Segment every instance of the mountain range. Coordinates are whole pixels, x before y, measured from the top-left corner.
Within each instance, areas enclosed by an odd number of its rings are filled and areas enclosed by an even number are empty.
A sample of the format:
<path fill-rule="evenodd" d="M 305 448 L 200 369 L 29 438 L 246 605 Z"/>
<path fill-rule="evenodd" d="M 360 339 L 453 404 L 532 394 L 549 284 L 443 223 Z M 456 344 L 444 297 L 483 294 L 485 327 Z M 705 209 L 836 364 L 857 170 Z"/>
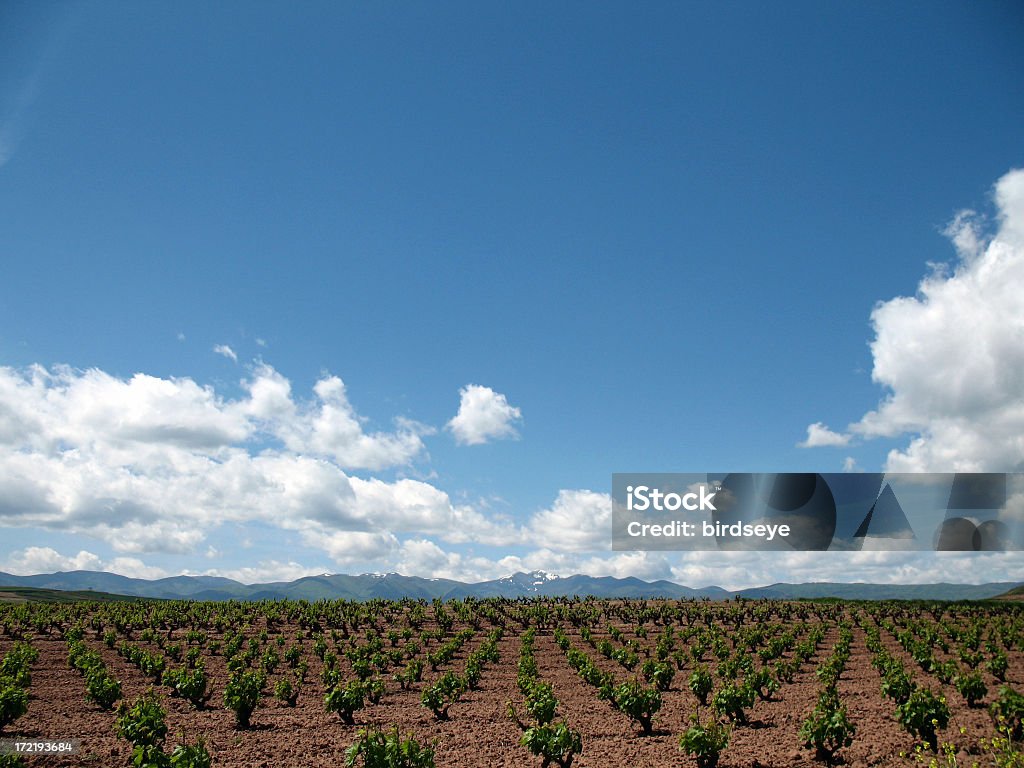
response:
<path fill-rule="evenodd" d="M 422 598 L 427 600 L 495 597 L 514 598 L 540 596 L 593 596 L 599 598 L 654 598 L 726 600 L 734 597 L 784 599 L 833 598 L 853 600 L 912 599 L 929 600 L 975 600 L 996 597 L 1022 585 L 1018 582 L 1004 582 L 975 585 L 937 583 L 908 585 L 856 583 L 831 583 L 777 584 L 733 591 L 714 586 L 695 589 L 663 580 L 649 582 L 636 578 L 595 577 L 583 575 L 562 577 L 541 571 L 519 573 L 500 579 L 475 583 L 400 575 L 396 573 L 351 575 L 337 574 L 306 577 L 291 581 L 247 585 L 224 577 L 202 576 L 179 576 L 149 580 L 96 571 L 73 571 L 24 576 L 0 573 L 0 587 L 31 587 L 45 589 L 100 592 L 149 598 L 200 600 L 204 601 L 289 599 L 298 600 L 342 599 L 351 600 Z"/>

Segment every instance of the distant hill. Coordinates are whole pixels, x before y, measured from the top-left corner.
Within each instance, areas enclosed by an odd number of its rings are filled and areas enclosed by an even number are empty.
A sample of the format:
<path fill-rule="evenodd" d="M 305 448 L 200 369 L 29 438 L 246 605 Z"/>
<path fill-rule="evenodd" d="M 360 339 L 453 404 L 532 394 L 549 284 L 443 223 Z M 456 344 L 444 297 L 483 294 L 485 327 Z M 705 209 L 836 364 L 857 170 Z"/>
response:
<path fill-rule="evenodd" d="M 660 597 L 676 599 L 693 598 L 728 599 L 731 593 L 717 587 L 691 589 L 667 581 L 647 582 L 633 578 L 592 577 L 579 575 L 563 578 L 540 572 L 515 574 L 501 579 L 471 584 L 450 580 L 403 576 L 399 574 L 327 575 L 300 578 L 294 581 L 247 585 L 222 577 L 182 576 L 154 580 L 136 579 L 108 573 L 87 571 L 73 571 L 27 576 L 16 576 L 0 572 L 0 591 L 6 585 L 54 590 L 92 590 L 150 598 L 206 600 L 214 601 L 291 599 L 312 601 L 326 599 L 367 600 L 377 598 L 449 599 L 498 597 L 513 598 L 535 596 L 587 596 L 621 598 Z"/>
<path fill-rule="evenodd" d="M 800 599 L 835 598 L 851 600 L 980 600 L 993 598 L 1016 586 L 1018 582 L 1007 582 L 978 585 L 950 584 L 946 583 L 911 585 L 854 583 L 824 583 L 787 584 L 783 583 L 751 589 L 740 590 L 736 593 L 753 600 L 762 598 L 790 600 Z"/>
<path fill-rule="evenodd" d="M 529 573 L 519 573 L 500 579 L 472 584 L 452 583 L 457 585 L 443 596 L 447 598 L 483 597 L 501 597 L 510 598 L 540 596 L 591 596 L 605 598 L 652 598 L 691 599 L 706 598 L 719 600 L 730 598 L 730 593 L 718 587 L 694 589 L 666 581 L 647 582 L 636 578 L 595 577 L 580 575 L 561 577 L 540 571 Z"/>
<path fill-rule="evenodd" d="M 204 576 L 179 576 L 153 580 L 137 579 L 104 572 L 74 571 L 26 576 L 17 576 L 0 572 L 0 591 L 15 595 L 21 590 L 26 599 L 46 599 L 46 592 L 81 593 L 87 596 L 76 599 L 110 599 L 115 596 L 213 601 L 290 599 L 314 601 L 327 599 L 366 600 L 378 598 L 451 599 L 501 597 L 511 599 L 536 596 L 586 596 L 629 599 L 650 598 L 727 600 L 741 595 L 746 598 L 795 599 L 837 598 L 851 600 L 981 600 L 1024 589 L 1020 581 L 979 585 L 945 584 L 904 585 L 841 583 L 774 584 L 770 586 L 730 591 L 714 586 L 695 589 L 664 580 L 649 582 L 634 578 L 595 577 L 580 575 L 562 577 L 541 571 L 518 573 L 499 579 L 476 583 L 405 576 L 396 573 L 351 575 L 338 574 L 307 577 L 293 581 L 246 585 L 228 578 Z M 25 589 L 41 590 L 35 598 Z"/>
<path fill-rule="evenodd" d="M 1013 601 L 1019 601 L 1024 600 L 1024 585 L 1022 585 L 1009 590 L 1002 594 L 998 595 L 995 599 Z"/>
<path fill-rule="evenodd" d="M 0 603 L 49 602 L 59 603 L 80 602 L 129 602 L 144 599 L 139 597 L 113 594 L 88 590 L 84 591 L 73 591 L 13 586 L 15 587 L 0 587 Z"/>

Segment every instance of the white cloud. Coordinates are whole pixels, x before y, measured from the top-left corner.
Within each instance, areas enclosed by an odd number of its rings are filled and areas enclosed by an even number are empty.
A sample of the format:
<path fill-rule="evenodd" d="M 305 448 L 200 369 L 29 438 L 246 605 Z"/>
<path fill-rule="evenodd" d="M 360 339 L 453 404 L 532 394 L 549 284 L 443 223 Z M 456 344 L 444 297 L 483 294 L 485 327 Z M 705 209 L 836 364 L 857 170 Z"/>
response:
<path fill-rule="evenodd" d="M 238 359 L 237 355 L 229 345 L 219 344 L 214 346 L 212 351 L 217 354 L 227 358 L 237 363 Z"/>
<path fill-rule="evenodd" d="M 445 550 L 434 542 L 424 538 L 409 539 L 402 544 L 396 566 L 398 573 L 434 578 L 443 578 L 472 583 L 504 577 L 521 568 L 509 568 L 505 560 L 497 561 L 487 557 Z"/>
<path fill-rule="evenodd" d="M 624 552 L 602 558 L 593 558 L 584 562 L 582 568 L 584 572 L 600 576 L 605 575 L 617 578 L 638 578 L 643 580 L 652 581 L 663 579 L 668 580 L 672 579 L 671 559 L 663 553 L 641 551 L 639 552 Z"/>
<path fill-rule="evenodd" d="M 515 438 L 518 434 L 513 424 L 521 419 L 521 410 L 509 404 L 505 395 L 496 392 L 489 387 L 471 384 L 460 389 L 460 406 L 457 415 L 448 422 L 447 426 L 455 437 L 457 443 L 464 445 L 479 445 L 495 439 Z"/>
<path fill-rule="evenodd" d="M 83 549 L 73 556 L 63 556 L 53 549 L 48 547 L 32 546 L 18 552 L 11 553 L 3 563 L 0 570 L 16 575 L 27 575 L 63 571 L 86 570 L 100 570 L 103 561 L 96 555 Z"/>
<path fill-rule="evenodd" d="M 540 546 L 549 546 L 551 542 L 557 542 L 559 550 L 565 552 L 580 552 L 610 549 L 612 526 L 612 501 L 608 494 L 584 490 L 561 490 L 551 508 L 539 512 L 532 516 L 527 527 L 529 539 Z"/>
<path fill-rule="evenodd" d="M 169 574 L 162 568 L 147 565 L 137 558 L 118 557 L 103 566 L 102 570 L 123 575 L 128 577 L 152 580 L 165 577 Z"/>
<path fill-rule="evenodd" d="M 211 569 L 206 571 L 201 575 L 225 577 L 246 584 L 250 584 L 294 581 L 301 578 L 323 574 L 329 570 L 323 566 L 317 567 L 308 567 L 293 561 L 283 562 L 275 560 L 261 561 L 257 566 L 228 569 Z"/>
<path fill-rule="evenodd" d="M 842 471 L 848 473 L 856 472 L 860 471 L 858 464 L 855 458 L 850 456 L 848 456 L 843 459 Z"/>
<path fill-rule="evenodd" d="M 70 448 L 132 453 L 146 443 L 195 449 L 209 449 L 244 440 L 251 434 L 251 425 L 227 408 L 210 387 L 200 386 L 190 379 L 162 379 L 142 374 L 123 380 L 96 369 L 77 371 L 61 365 L 49 370 L 38 365 L 21 372 L 5 367 L 0 368 L 0 444 L 35 449 L 51 456 Z"/>
<path fill-rule="evenodd" d="M 349 480 L 355 496 L 353 507 L 360 519 L 370 521 L 376 526 L 404 533 L 433 533 L 450 542 L 471 542 L 493 545 L 506 545 L 519 542 L 520 532 L 509 523 L 496 518 L 491 519 L 467 505 L 455 505 L 448 494 L 432 485 L 418 480 L 402 479 L 390 483 L 375 479 L 365 480 L 354 476 Z"/>
<path fill-rule="evenodd" d="M 23 550 L 9 554 L 7 558 L 0 566 L 0 570 L 16 575 L 28 575 L 78 570 L 105 571 L 135 578 L 155 579 L 164 577 L 168 574 L 162 569 L 146 565 L 136 558 L 119 557 L 107 562 L 91 552 L 83 550 L 72 556 L 65 556 L 48 547 L 31 546 Z"/>
<path fill-rule="evenodd" d="M 884 400 L 848 429 L 864 438 L 910 436 L 906 447 L 890 451 L 884 469 L 894 472 L 1012 471 L 1024 468 L 1024 269 L 1024 170 L 1010 171 L 995 186 L 996 232 L 986 236 L 982 219 L 972 212 L 960 212 L 945 232 L 956 248 L 958 259 L 951 271 L 935 267 L 921 282 L 915 297 L 899 297 L 877 304 L 871 316 L 875 334 L 871 347 L 874 360 L 872 379 L 889 390 Z M 810 425 L 806 445 L 840 444 L 821 424 Z"/>
<path fill-rule="evenodd" d="M 388 531 L 361 531 L 341 530 L 325 534 L 317 534 L 311 531 L 304 533 L 304 539 L 308 546 L 324 549 L 337 564 L 344 566 L 350 566 L 379 560 L 389 557 L 399 549 L 399 543 L 394 534 Z"/>
<path fill-rule="evenodd" d="M 820 552 L 769 553 L 737 552 L 689 553 L 682 555 L 680 565 L 673 567 L 674 581 L 692 586 L 718 585 L 730 590 L 776 583 L 843 582 L 853 581 L 886 584 L 896 584 L 1017 582 L 1024 580 L 1024 573 L 1018 553 L 893 552 L 889 551 L 828 552 L 826 557 Z"/>
<path fill-rule="evenodd" d="M 251 377 L 241 382 L 241 386 L 249 393 L 249 399 L 239 405 L 246 415 L 267 423 L 277 422 L 282 424 L 291 423 L 297 416 L 297 406 L 292 397 L 291 385 L 289 380 L 268 365 L 261 363 L 254 368 Z"/>
<path fill-rule="evenodd" d="M 349 477 L 345 469 L 401 466 L 423 452 L 422 436 L 431 430 L 408 420 L 399 420 L 395 432 L 368 432 L 348 401 L 340 378 L 326 376 L 315 386 L 316 400 L 304 403 L 293 398 L 290 382 L 269 366 L 260 363 L 243 383 L 243 398 L 228 399 L 190 379 L 163 379 L 139 373 L 125 380 L 100 371 L 35 366 L 25 370 L 0 367 L 0 526 L 33 527 L 102 539 L 121 553 L 165 552 L 178 554 L 199 552 L 208 533 L 226 522 L 257 522 L 310 534 L 312 544 L 344 563 L 353 561 L 332 535 L 339 531 L 453 532 L 453 536 L 498 539 L 489 520 L 469 507 L 453 505 L 447 495 L 427 483 L 403 479 L 393 483 Z"/>
<path fill-rule="evenodd" d="M 74 555 L 63 555 L 49 547 L 30 546 L 22 550 L 10 553 L 5 560 L 0 561 L 0 571 L 18 575 L 27 575 L 82 570 L 110 572 L 132 578 L 157 579 L 171 575 L 164 569 L 146 564 L 141 559 L 130 557 L 118 557 L 105 561 L 96 554 L 83 550 Z M 222 576 L 246 583 L 264 583 L 274 581 L 291 581 L 305 576 L 316 575 L 324 572 L 324 567 L 310 568 L 291 562 L 284 563 L 272 560 L 261 562 L 258 566 L 233 569 L 210 569 L 202 575 Z"/>
<path fill-rule="evenodd" d="M 191 527 L 189 523 L 183 523 L 173 520 L 162 520 L 155 523 L 144 524 L 136 522 L 125 524 L 100 524 L 93 530 L 93 534 L 111 543 L 115 551 L 133 553 L 159 552 L 171 554 L 188 554 L 194 552 L 204 538 L 204 533 Z"/>
<path fill-rule="evenodd" d="M 250 399 L 235 404 L 235 408 L 258 423 L 261 429 L 277 438 L 289 451 L 328 457 L 343 468 L 377 470 L 409 463 L 425 451 L 422 437 L 433 433 L 434 429 L 405 418 L 396 419 L 394 432 L 364 433 L 362 419 L 348 400 L 344 383 L 338 376 L 326 376 L 315 383 L 314 390 L 317 399 L 309 403 L 298 403 L 293 399 L 290 382 L 271 367 L 261 363 L 255 367 L 250 378 L 241 382 Z"/>
<path fill-rule="evenodd" d="M 459 562 L 461 558 L 459 554 L 446 552 L 433 542 L 425 539 L 416 539 L 405 542 L 401 550 L 401 558 L 398 564 L 399 572 L 418 575 L 427 574 L 434 578 L 451 578 L 462 573 L 459 569 Z"/>
<path fill-rule="evenodd" d="M 823 447 L 835 447 L 847 445 L 850 441 L 850 436 L 834 432 L 821 422 L 817 422 L 807 427 L 807 435 L 806 439 L 798 444 L 798 447 L 810 448 Z"/>
<path fill-rule="evenodd" d="M 1024 523 L 1024 492 L 1011 492 L 1008 496 L 1007 500 L 999 515 L 1000 519 L 1007 523 L 1018 524 Z"/>
<path fill-rule="evenodd" d="M 374 470 L 407 463 L 424 449 L 420 432 L 410 421 L 401 422 L 397 431 L 391 434 L 381 433 L 365 434 L 355 413 L 347 398 L 344 384 L 340 378 L 332 376 L 317 381 L 314 389 L 320 401 L 320 407 L 311 418 L 308 430 L 295 448 L 332 456 L 341 466 L 365 468 Z"/>

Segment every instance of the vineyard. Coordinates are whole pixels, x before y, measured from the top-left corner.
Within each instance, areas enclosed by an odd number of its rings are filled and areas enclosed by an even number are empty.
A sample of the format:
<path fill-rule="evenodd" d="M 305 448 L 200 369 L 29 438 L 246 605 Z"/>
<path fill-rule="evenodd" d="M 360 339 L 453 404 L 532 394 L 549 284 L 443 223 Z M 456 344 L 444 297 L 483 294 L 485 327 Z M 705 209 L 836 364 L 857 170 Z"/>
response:
<path fill-rule="evenodd" d="M 1018 604 L 607 601 L 574 598 L 533 600 L 206 603 L 174 601 L 0 605 L 0 739 L 78 740 L 75 754 L 0 756 L 0 766 L 305 767 L 552 766 L 586 768 L 677 766 L 1024 766 L 1024 614 Z"/>

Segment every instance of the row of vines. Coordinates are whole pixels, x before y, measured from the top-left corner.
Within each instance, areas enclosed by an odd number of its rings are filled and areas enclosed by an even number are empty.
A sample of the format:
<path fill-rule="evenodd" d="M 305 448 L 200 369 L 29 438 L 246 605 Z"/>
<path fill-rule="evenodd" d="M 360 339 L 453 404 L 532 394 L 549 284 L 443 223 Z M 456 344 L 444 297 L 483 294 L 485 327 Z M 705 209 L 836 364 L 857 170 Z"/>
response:
<path fill-rule="evenodd" d="M 65 666 L 79 677 L 82 703 L 109 717 L 109 732 L 124 745 L 125 764 L 146 767 L 203 768 L 217 764 L 215 712 L 230 711 L 235 734 L 257 731 L 269 706 L 296 711 L 313 703 L 351 733 L 346 765 L 420 767 L 433 765 L 441 746 L 421 727 L 419 737 L 376 713 L 382 702 L 413 698 L 434 723 L 451 723 L 466 696 L 486 701 L 516 736 L 522 759 L 565 768 L 586 757 L 589 737 L 537 666 L 540 647 L 577 682 L 558 684 L 590 692 L 594 706 L 631 725 L 621 735 L 622 740 L 651 740 L 672 733 L 679 761 L 705 767 L 727 762 L 732 742 L 754 739 L 772 705 L 813 684 L 816 692 L 787 739 L 824 765 L 840 762 L 862 733 L 850 705 L 851 658 L 859 652 L 876 672 L 877 708 L 906 733 L 906 760 L 952 766 L 965 755 L 997 765 L 1021 765 L 1024 734 L 1024 613 L 1012 604 L 711 602 L 564 598 L 524 600 L 268 601 L 251 603 L 172 601 L 0 605 L 0 739 L 18 734 L 19 720 L 48 702 L 34 698 L 32 681 L 41 653 L 59 648 Z M 986 711 L 991 725 L 982 738 L 956 743 L 950 700 L 970 711 Z M 198 736 L 167 746 L 167 712 L 174 699 L 193 714 Z M 0 755 L 0 766 L 25 765 L 18 755 Z M 664 714 L 665 701 L 673 701 L 673 718 Z M 500 683 L 515 669 L 514 687 Z M 494 683 L 485 695 L 480 688 L 488 678 Z"/>

